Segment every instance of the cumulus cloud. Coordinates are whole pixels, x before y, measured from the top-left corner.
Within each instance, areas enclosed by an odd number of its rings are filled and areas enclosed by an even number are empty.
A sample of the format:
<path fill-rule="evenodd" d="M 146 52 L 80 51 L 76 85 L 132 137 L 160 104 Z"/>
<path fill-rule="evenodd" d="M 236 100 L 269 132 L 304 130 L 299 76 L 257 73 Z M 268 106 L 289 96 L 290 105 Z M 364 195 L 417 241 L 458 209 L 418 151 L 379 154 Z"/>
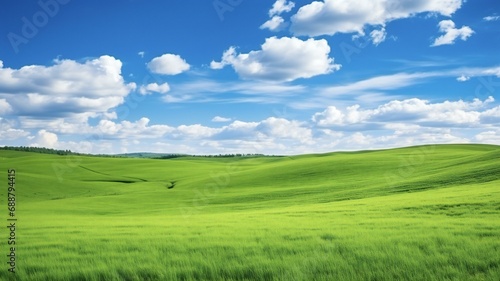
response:
<path fill-rule="evenodd" d="M 482 132 L 478 134 L 474 137 L 476 141 L 481 142 L 479 143 L 494 144 L 500 144 L 500 131 L 496 131 L 490 130 L 488 131 Z"/>
<path fill-rule="evenodd" d="M 173 132 L 174 128 L 167 125 L 149 125 L 151 119 L 144 117 L 134 122 L 126 121 L 121 121 L 119 124 L 109 120 L 101 120 L 97 126 L 93 130 L 94 134 L 104 139 L 110 138 L 115 139 L 131 139 L 154 138 L 158 138 L 164 136 L 165 134 Z"/>
<path fill-rule="evenodd" d="M 330 106 L 312 116 L 312 122 L 304 122 L 285 118 L 271 117 L 259 121 L 249 122 L 237 120 L 218 126 L 207 126 L 200 124 L 173 126 L 162 124 L 152 124 L 148 118 L 141 118 L 135 121 L 120 121 L 102 120 L 94 126 L 89 125 L 86 132 L 95 138 L 77 141 L 65 141 L 60 139 L 59 133 L 50 129 L 38 130 L 33 137 L 28 132 L 15 128 L 12 123 L 0 118 L 0 140 L 2 144 L 28 137 L 32 140 L 30 145 L 97 153 L 114 153 L 126 151 L 150 151 L 180 153 L 250 153 L 289 154 L 361 149 L 384 148 L 421 144 L 440 143 L 476 142 L 500 144 L 497 125 L 500 121 L 500 106 L 492 106 L 495 100 L 491 97 L 485 100 L 432 102 L 419 99 L 394 100 L 372 108 L 363 108 L 357 104 L 342 108 Z"/>
<path fill-rule="evenodd" d="M 21 129 L 17 129 L 13 128 L 13 123 L 0 117 L 0 140 L 4 141 L 13 140 L 14 140 L 26 137 L 30 135 L 30 133 L 26 131 Z"/>
<path fill-rule="evenodd" d="M 470 77 L 468 76 L 462 75 L 458 77 L 457 80 L 457 81 L 462 82 L 464 82 L 470 80 Z"/>
<path fill-rule="evenodd" d="M 236 120 L 228 125 L 222 127 L 220 131 L 211 139 L 216 140 L 251 140 L 260 139 L 262 136 L 258 134 L 255 129 L 261 123 L 257 122 L 247 122 Z"/>
<path fill-rule="evenodd" d="M 82 63 L 71 60 L 56 60 L 54 65 L 50 66 L 32 65 L 22 67 L 18 69 L 6 68 L 0 65 L 0 110 L 7 111 L 19 116 L 65 117 L 80 114 L 91 116 L 106 114 L 110 109 L 123 103 L 125 97 L 136 87 L 135 83 L 126 84 L 121 74 L 122 61 L 110 56 L 101 56 L 100 58 L 89 60 Z"/>
<path fill-rule="evenodd" d="M 275 15 L 279 15 L 284 12 L 289 12 L 295 7 L 295 3 L 290 1 L 284 0 L 277 0 L 269 11 L 269 16 L 271 17 Z"/>
<path fill-rule="evenodd" d="M 342 126 L 351 124 L 360 123 L 364 121 L 369 117 L 371 112 L 367 111 L 359 111 L 360 105 L 348 106 L 345 111 L 339 110 L 334 106 L 330 106 L 326 108 L 323 112 L 315 113 L 312 118 L 312 121 L 316 122 L 320 126 L 330 126 L 335 125 Z"/>
<path fill-rule="evenodd" d="M 155 83 L 149 83 L 151 84 L 144 85 L 140 87 L 139 92 L 140 94 L 145 95 L 150 94 L 153 92 L 164 94 L 170 91 L 170 87 L 168 83 L 159 84 Z"/>
<path fill-rule="evenodd" d="M 282 118 L 271 117 L 263 121 L 255 128 L 260 132 L 265 134 L 271 137 L 280 138 L 285 138 L 298 140 L 302 143 L 312 143 L 312 132 L 310 128 L 304 127 L 302 123 L 297 121 L 290 121 L 286 119 Z"/>
<path fill-rule="evenodd" d="M 284 118 L 270 117 L 259 122 L 245 122 L 236 120 L 229 125 L 222 127 L 220 132 L 214 136 L 214 139 L 241 139 L 252 140 L 275 139 L 283 139 L 294 140 L 303 143 L 310 143 L 312 140 L 312 130 L 308 127 L 306 123 L 293 120 L 289 120 Z"/>
<path fill-rule="evenodd" d="M 144 51 L 140 51 L 139 53 L 138 51 L 138 55 L 142 58 L 144 58 L 145 52 Z"/>
<path fill-rule="evenodd" d="M 269 15 L 270 19 L 260 26 L 261 29 L 268 29 L 272 31 L 278 31 L 284 29 L 288 25 L 283 18 L 279 15 L 285 12 L 289 12 L 295 7 L 295 3 L 290 1 L 284 0 L 277 0 L 273 5 L 273 6 L 269 11 Z"/>
<path fill-rule="evenodd" d="M 457 39 L 459 38 L 465 42 L 474 32 L 471 28 L 467 26 L 463 26 L 459 29 L 455 28 L 455 23 L 451 20 L 444 20 L 439 22 L 438 27 L 439 25 L 439 30 L 445 34 L 435 39 L 434 43 L 430 46 L 434 46 L 449 45 L 454 44 Z"/>
<path fill-rule="evenodd" d="M 282 29 L 286 26 L 286 24 L 283 18 L 279 16 L 274 16 L 259 27 L 261 28 L 259 29 L 268 29 L 272 31 L 278 31 Z"/>
<path fill-rule="evenodd" d="M 359 105 L 349 106 L 344 111 L 334 106 L 327 107 L 324 111 L 316 113 L 312 116 L 312 121 L 321 127 L 343 127 L 355 125 L 375 126 L 391 122 L 403 122 L 433 127 L 438 126 L 449 126 L 453 127 L 458 125 L 465 126 L 480 126 L 482 119 L 490 119 L 496 117 L 496 108 L 486 110 L 486 106 L 494 101 L 494 97 L 490 97 L 483 101 L 475 98 L 472 102 L 458 101 L 445 101 L 441 103 L 430 103 L 429 101 L 416 98 L 408 99 L 400 101 L 396 100 L 381 105 L 374 109 L 361 109 Z"/>
<path fill-rule="evenodd" d="M 182 58 L 178 55 L 172 54 L 165 54 L 159 57 L 156 57 L 150 61 L 147 65 L 149 70 L 156 74 L 171 75 L 176 75 L 186 71 L 190 69 L 190 65 Z"/>
<path fill-rule="evenodd" d="M 220 69 L 227 65 L 232 66 L 239 76 L 245 79 L 249 79 L 279 81 L 292 81 L 301 78 L 308 78 L 323 74 L 327 74 L 340 69 L 340 65 L 333 63 L 333 58 L 329 58 L 330 48 L 326 40 L 322 39 L 318 40 L 313 39 L 303 40 L 293 37 L 284 37 L 280 38 L 274 37 L 266 39 L 260 50 L 237 54 L 235 47 L 232 47 L 225 51 L 220 62 L 211 61 L 211 69 Z"/>
<path fill-rule="evenodd" d="M 176 138 L 180 138 L 182 139 L 187 138 L 192 139 L 209 138 L 213 136 L 217 133 L 220 132 L 220 128 L 213 128 L 201 125 L 202 124 L 196 124 L 192 125 L 184 125 L 178 126 L 176 130 L 172 135 Z"/>
<path fill-rule="evenodd" d="M 480 118 L 481 116 L 481 121 L 482 123 L 491 124 L 500 124 L 500 106 L 499 106 L 492 108 L 481 113 Z"/>
<path fill-rule="evenodd" d="M 72 117 L 58 118 L 44 118 L 22 117 L 18 117 L 19 125 L 22 129 L 34 130 L 38 130 L 42 129 L 59 134 L 92 134 L 91 127 L 88 123 L 88 118 L 84 115 L 77 115 Z"/>
<path fill-rule="evenodd" d="M 231 118 L 227 118 L 219 116 L 215 116 L 211 121 L 214 122 L 230 122 L 232 119 Z"/>
<path fill-rule="evenodd" d="M 0 115 L 3 115 L 11 112 L 12 111 L 12 107 L 10 105 L 6 100 L 7 99 L 0 99 Z"/>
<path fill-rule="evenodd" d="M 376 25 L 383 26 L 387 23 L 394 20 L 410 17 L 420 13 L 434 13 L 446 16 L 451 16 L 454 12 L 460 8 L 462 4 L 462 0 L 426 0 L 404 1 L 370 0 L 351 1 L 349 0 L 325 0 L 321 1 L 313 1 L 312 3 L 302 6 L 298 11 L 291 19 L 291 31 L 296 35 L 316 36 L 325 35 L 333 35 L 337 33 L 355 33 L 364 34 L 364 28 L 368 25 Z"/>
<path fill-rule="evenodd" d="M 45 130 L 39 130 L 36 138 L 36 142 L 31 145 L 35 147 L 55 148 L 57 147 L 58 141 L 58 137 L 56 134 L 49 132 Z"/>

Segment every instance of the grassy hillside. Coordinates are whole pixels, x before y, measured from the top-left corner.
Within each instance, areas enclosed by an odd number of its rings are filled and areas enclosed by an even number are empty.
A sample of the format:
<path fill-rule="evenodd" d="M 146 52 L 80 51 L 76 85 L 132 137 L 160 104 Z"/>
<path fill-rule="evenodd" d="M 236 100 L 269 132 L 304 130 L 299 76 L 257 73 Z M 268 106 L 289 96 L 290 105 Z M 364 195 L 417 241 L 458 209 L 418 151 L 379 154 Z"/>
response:
<path fill-rule="evenodd" d="M 7 219 L 7 169 L 16 168 L 17 225 L 17 280 L 500 280 L 500 147 L 484 145 L 438 145 L 385 150 L 286 157 L 143 159 L 48 155 L 15 151 L 0 151 L 0 170 L 4 173 L 1 192 L 3 215 Z M 12 276 L 3 260 L 4 268 L 0 273 L 0 279 L 7 280 Z M 5 228 L 2 237 L 8 237 Z"/>

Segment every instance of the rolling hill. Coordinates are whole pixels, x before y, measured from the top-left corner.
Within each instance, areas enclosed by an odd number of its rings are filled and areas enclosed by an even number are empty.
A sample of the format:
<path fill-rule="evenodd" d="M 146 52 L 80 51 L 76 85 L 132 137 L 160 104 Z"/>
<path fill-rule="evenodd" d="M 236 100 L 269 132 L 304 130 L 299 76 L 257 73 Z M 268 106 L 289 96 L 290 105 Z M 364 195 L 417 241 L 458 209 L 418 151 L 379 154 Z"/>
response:
<path fill-rule="evenodd" d="M 115 158 L 67 155 L 51 155 L 14 151 L 0 151 L 0 170 L 5 173 L 1 191 L 2 204 L 7 208 L 7 169 L 16 169 L 17 264 L 16 273 L 17 280 L 460 280 L 500 280 L 500 147 L 491 145 L 429 145 L 386 150 L 332 153 L 286 157 L 218 158 L 185 157 L 169 159 Z M 0 279 L 7 280 L 13 276 L 6 270 L 1 270 Z"/>

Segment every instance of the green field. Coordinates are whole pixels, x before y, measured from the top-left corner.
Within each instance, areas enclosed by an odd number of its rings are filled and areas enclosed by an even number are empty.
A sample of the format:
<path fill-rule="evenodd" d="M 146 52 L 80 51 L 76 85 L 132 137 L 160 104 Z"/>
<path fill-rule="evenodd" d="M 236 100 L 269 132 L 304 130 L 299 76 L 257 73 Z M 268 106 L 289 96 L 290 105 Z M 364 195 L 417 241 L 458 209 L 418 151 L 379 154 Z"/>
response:
<path fill-rule="evenodd" d="M 185 157 L 166 160 L 52 155 L 0 150 L 1 216 L 7 226 L 7 169 L 16 168 L 16 274 L 8 272 L 8 248 L 2 246 L 0 280 L 35 280 L 426 280 L 500 280 L 500 147 L 488 145 L 437 145 L 375 151 L 347 152 L 286 157 L 196 158 Z M 7 245 L 8 229 L 3 227 L 0 244 Z"/>

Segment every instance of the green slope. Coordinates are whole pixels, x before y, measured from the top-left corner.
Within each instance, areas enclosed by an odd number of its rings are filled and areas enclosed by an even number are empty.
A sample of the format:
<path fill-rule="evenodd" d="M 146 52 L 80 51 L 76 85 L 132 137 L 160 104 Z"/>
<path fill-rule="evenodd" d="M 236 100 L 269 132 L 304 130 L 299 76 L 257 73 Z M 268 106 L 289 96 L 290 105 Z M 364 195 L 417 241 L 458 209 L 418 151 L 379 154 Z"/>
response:
<path fill-rule="evenodd" d="M 225 158 L 178 158 L 165 160 L 48 155 L 13 151 L 0 151 L 0 172 L 15 167 L 19 224 L 23 226 L 19 231 L 19 264 L 17 276 L 20 280 L 135 280 L 313 280 L 403 280 L 500 280 L 500 147 L 489 145 L 437 145 L 375 151 L 347 152 L 287 157 Z M 2 204 L 6 207 L 6 188 L 1 189 Z M 8 278 L 9 274 L 3 269 L 0 278 Z"/>

